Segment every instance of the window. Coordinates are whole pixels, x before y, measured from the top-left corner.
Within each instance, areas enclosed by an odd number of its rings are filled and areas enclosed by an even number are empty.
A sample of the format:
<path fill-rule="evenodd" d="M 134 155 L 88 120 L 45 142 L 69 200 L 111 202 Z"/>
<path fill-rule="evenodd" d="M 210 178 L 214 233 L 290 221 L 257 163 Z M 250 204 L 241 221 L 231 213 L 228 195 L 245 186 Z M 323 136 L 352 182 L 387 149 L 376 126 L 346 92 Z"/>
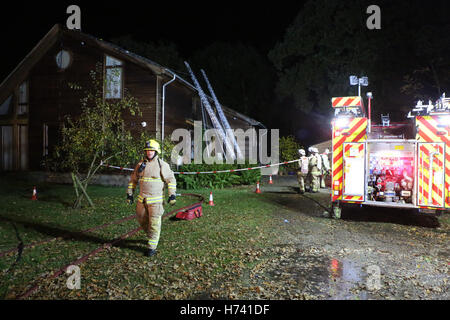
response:
<path fill-rule="evenodd" d="M 0 106 L 0 115 L 6 115 L 10 114 L 11 105 L 12 100 L 12 96 L 9 96 Z"/>
<path fill-rule="evenodd" d="M 68 51 L 64 50 L 60 50 L 56 56 L 56 63 L 58 67 L 62 70 L 64 70 L 68 68 L 72 60 L 71 55 Z"/>
<path fill-rule="evenodd" d="M 28 111 L 28 84 L 26 80 L 25 82 L 23 82 L 19 88 L 17 114 L 20 115 L 26 114 Z"/>
<path fill-rule="evenodd" d="M 105 90 L 105 99 L 122 99 L 122 81 L 123 67 L 121 61 L 109 56 L 106 56 L 105 63 L 105 68 L 106 70 L 105 75 L 106 79 Z"/>

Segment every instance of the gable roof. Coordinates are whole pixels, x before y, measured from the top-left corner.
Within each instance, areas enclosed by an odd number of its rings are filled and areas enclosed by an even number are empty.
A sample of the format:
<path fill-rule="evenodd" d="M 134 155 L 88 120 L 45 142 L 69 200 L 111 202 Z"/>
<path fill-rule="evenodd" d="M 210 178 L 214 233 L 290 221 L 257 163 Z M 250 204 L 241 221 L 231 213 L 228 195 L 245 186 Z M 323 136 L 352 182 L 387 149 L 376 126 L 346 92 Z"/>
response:
<path fill-rule="evenodd" d="M 149 59 L 124 49 L 116 45 L 80 31 L 66 29 L 59 24 L 55 24 L 50 30 L 8 76 L 0 83 L 0 102 L 4 101 L 10 94 L 13 89 L 26 80 L 30 71 L 34 66 L 58 40 L 61 36 L 66 35 L 84 42 L 89 45 L 95 46 L 100 48 L 107 53 L 112 54 L 122 59 L 136 64 L 151 71 L 157 75 L 166 76 L 172 78 L 174 77 L 191 90 L 198 92 L 196 87 L 168 68 L 164 67 Z M 261 123 L 225 106 L 221 106 L 225 111 L 233 114 L 248 122 L 252 125 L 262 125 Z"/>

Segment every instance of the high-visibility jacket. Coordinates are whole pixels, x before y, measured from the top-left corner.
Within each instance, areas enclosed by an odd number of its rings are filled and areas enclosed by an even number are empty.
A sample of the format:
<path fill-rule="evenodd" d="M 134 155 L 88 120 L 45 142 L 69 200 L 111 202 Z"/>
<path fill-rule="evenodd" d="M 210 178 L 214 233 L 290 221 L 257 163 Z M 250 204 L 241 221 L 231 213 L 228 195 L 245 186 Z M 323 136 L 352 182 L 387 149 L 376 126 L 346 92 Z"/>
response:
<path fill-rule="evenodd" d="M 321 174 L 322 162 L 320 155 L 316 154 L 314 154 L 309 157 L 309 161 L 310 173 L 313 175 L 319 175 Z"/>
<path fill-rule="evenodd" d="M 329 159 L 327 154 L 321 154 L 322 162 L 322 166 L 323 164 L 322 168 L 323 170 L 328 171 L 330 170 L 330 166 Z"/>
<path fill-rule="evenodd" d="M 309 161 L 308 157 L 304 156 L 302 156 L 299 161 L 299 166 L 300 170 L 299 170 L 301 174 L 306 175 L 308 174 L 309 168 Z"/>
<path fill-rule="evenodd" d="M 152 204 L 163 203 L 164 182 L 168 185 L 168 192 L 169 196 L 176 194 L 176 180 L 173 172 L 170 168 L 169 164 L 162 160 L 156 155 L 152 160 L 140 161 L 136 166 L 129 181 L 127 193 L 132 195 L 138 184 L 139 184 L 140 193 L 137 199 L 141 204 L 145 198 L 146 204 Z M 145 167 L 140 173 L 139 170 L 144 162 L 145 163 Z"/>

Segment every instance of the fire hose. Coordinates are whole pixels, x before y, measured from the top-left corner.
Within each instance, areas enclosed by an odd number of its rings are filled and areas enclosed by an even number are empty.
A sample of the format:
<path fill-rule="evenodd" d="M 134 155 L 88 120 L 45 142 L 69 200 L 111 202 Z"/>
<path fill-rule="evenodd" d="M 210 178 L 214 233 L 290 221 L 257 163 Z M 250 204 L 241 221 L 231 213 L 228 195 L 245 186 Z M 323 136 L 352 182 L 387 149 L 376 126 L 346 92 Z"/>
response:
<path fill-rule="evenodd" d="M 73 261 L 41 280 L 58 278 L 57 277 L 66 272 L 66 271 L 69 266 L 78 265 L 86 261 L 91 257 L 111 247 L 117 243 L 129 237 L 142 230 L 142 227 L 138 227 L 118 237 L 110 242 L 106 243 L 101 246 L 78 259 Z M 190 196 L 197 197 L 199 201 L 187 206 L 177 209 L 171 211 L 163 214 L 162 219 L 167 218 L 179 212 L 184 211 L 202 204 L 205 197 L 199 194 L 186 193 L 184 194 L 180 194 L 180 196 Z M 36 283 L 29 289 L 24 293 L 16 297 L 18 299 L 24 299 L 28 297 L 37 290 L 39 289 L 39 285 Z M 87 230 L 93 231 L 93 229 L 97 230 L 105 225 L 99 227 L 95 227 Z M 125 221 L 125 219 L 129 220 L 137 215 L 134 215 L 121 220 Z"/>
<path fill-rule="evenodd" d="M 82 233 L 87 233 L 102 229 L 115 224 L 119 224 L 126 221 L 130 220 L 136 217 L 136 215 L 131 215 L 131 216 L 124 218 L 108 223 L 99 226 L 93 227 L 79 232 Z M 61 240 L 65 237 L 57 237 L 53 238 L 36 242 L 23 246 L 22 245 L 22 249 L 24 249 L 41 245 L 49 243 L 53 241 Z M 17 247 L 6 251 L 0 252 L 0 257 L 2 257 L 8 254 L 19 250 L 18 249 Z"/>

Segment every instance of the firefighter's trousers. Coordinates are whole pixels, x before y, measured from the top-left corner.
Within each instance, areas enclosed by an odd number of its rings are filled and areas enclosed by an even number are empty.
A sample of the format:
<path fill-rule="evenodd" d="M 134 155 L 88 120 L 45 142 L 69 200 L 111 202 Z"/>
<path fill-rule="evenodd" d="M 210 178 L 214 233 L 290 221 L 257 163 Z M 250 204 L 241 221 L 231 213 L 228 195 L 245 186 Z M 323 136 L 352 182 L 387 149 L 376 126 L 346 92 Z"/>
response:
<path fill-rule="evenodd" d="M 314 192 L 318 192 L 320 187 L 320 172 L 311 172 L 311 191 Z"/>
<path fill-rule="evenodd" d="M 162 216 L 164 212 L 163 203 L 147 204 L 146 205 L 145 200 L 142 202 L 137 201 L 136 210 L 137 218 L 139 223 L 148 237 L 148 247 L 151 249 L 156 249 L 160 237 Z"/>
<path fill-rule="evenodd" d="M 326 180 L 328 177 L 327 178 L 327 173 L 326 171 L 321 173 L 323 174 L 320 177 L 320 188 L 326 188 Z"/>
<path fill-rule="evenodd" d="M 300 191 L 301 192 L 305 192 L 305 181 L 307 177 L 307 174 L 304 174 L 300 172 L 302 171 L 297 171 L 297 177 L 299 185 Z"/>

